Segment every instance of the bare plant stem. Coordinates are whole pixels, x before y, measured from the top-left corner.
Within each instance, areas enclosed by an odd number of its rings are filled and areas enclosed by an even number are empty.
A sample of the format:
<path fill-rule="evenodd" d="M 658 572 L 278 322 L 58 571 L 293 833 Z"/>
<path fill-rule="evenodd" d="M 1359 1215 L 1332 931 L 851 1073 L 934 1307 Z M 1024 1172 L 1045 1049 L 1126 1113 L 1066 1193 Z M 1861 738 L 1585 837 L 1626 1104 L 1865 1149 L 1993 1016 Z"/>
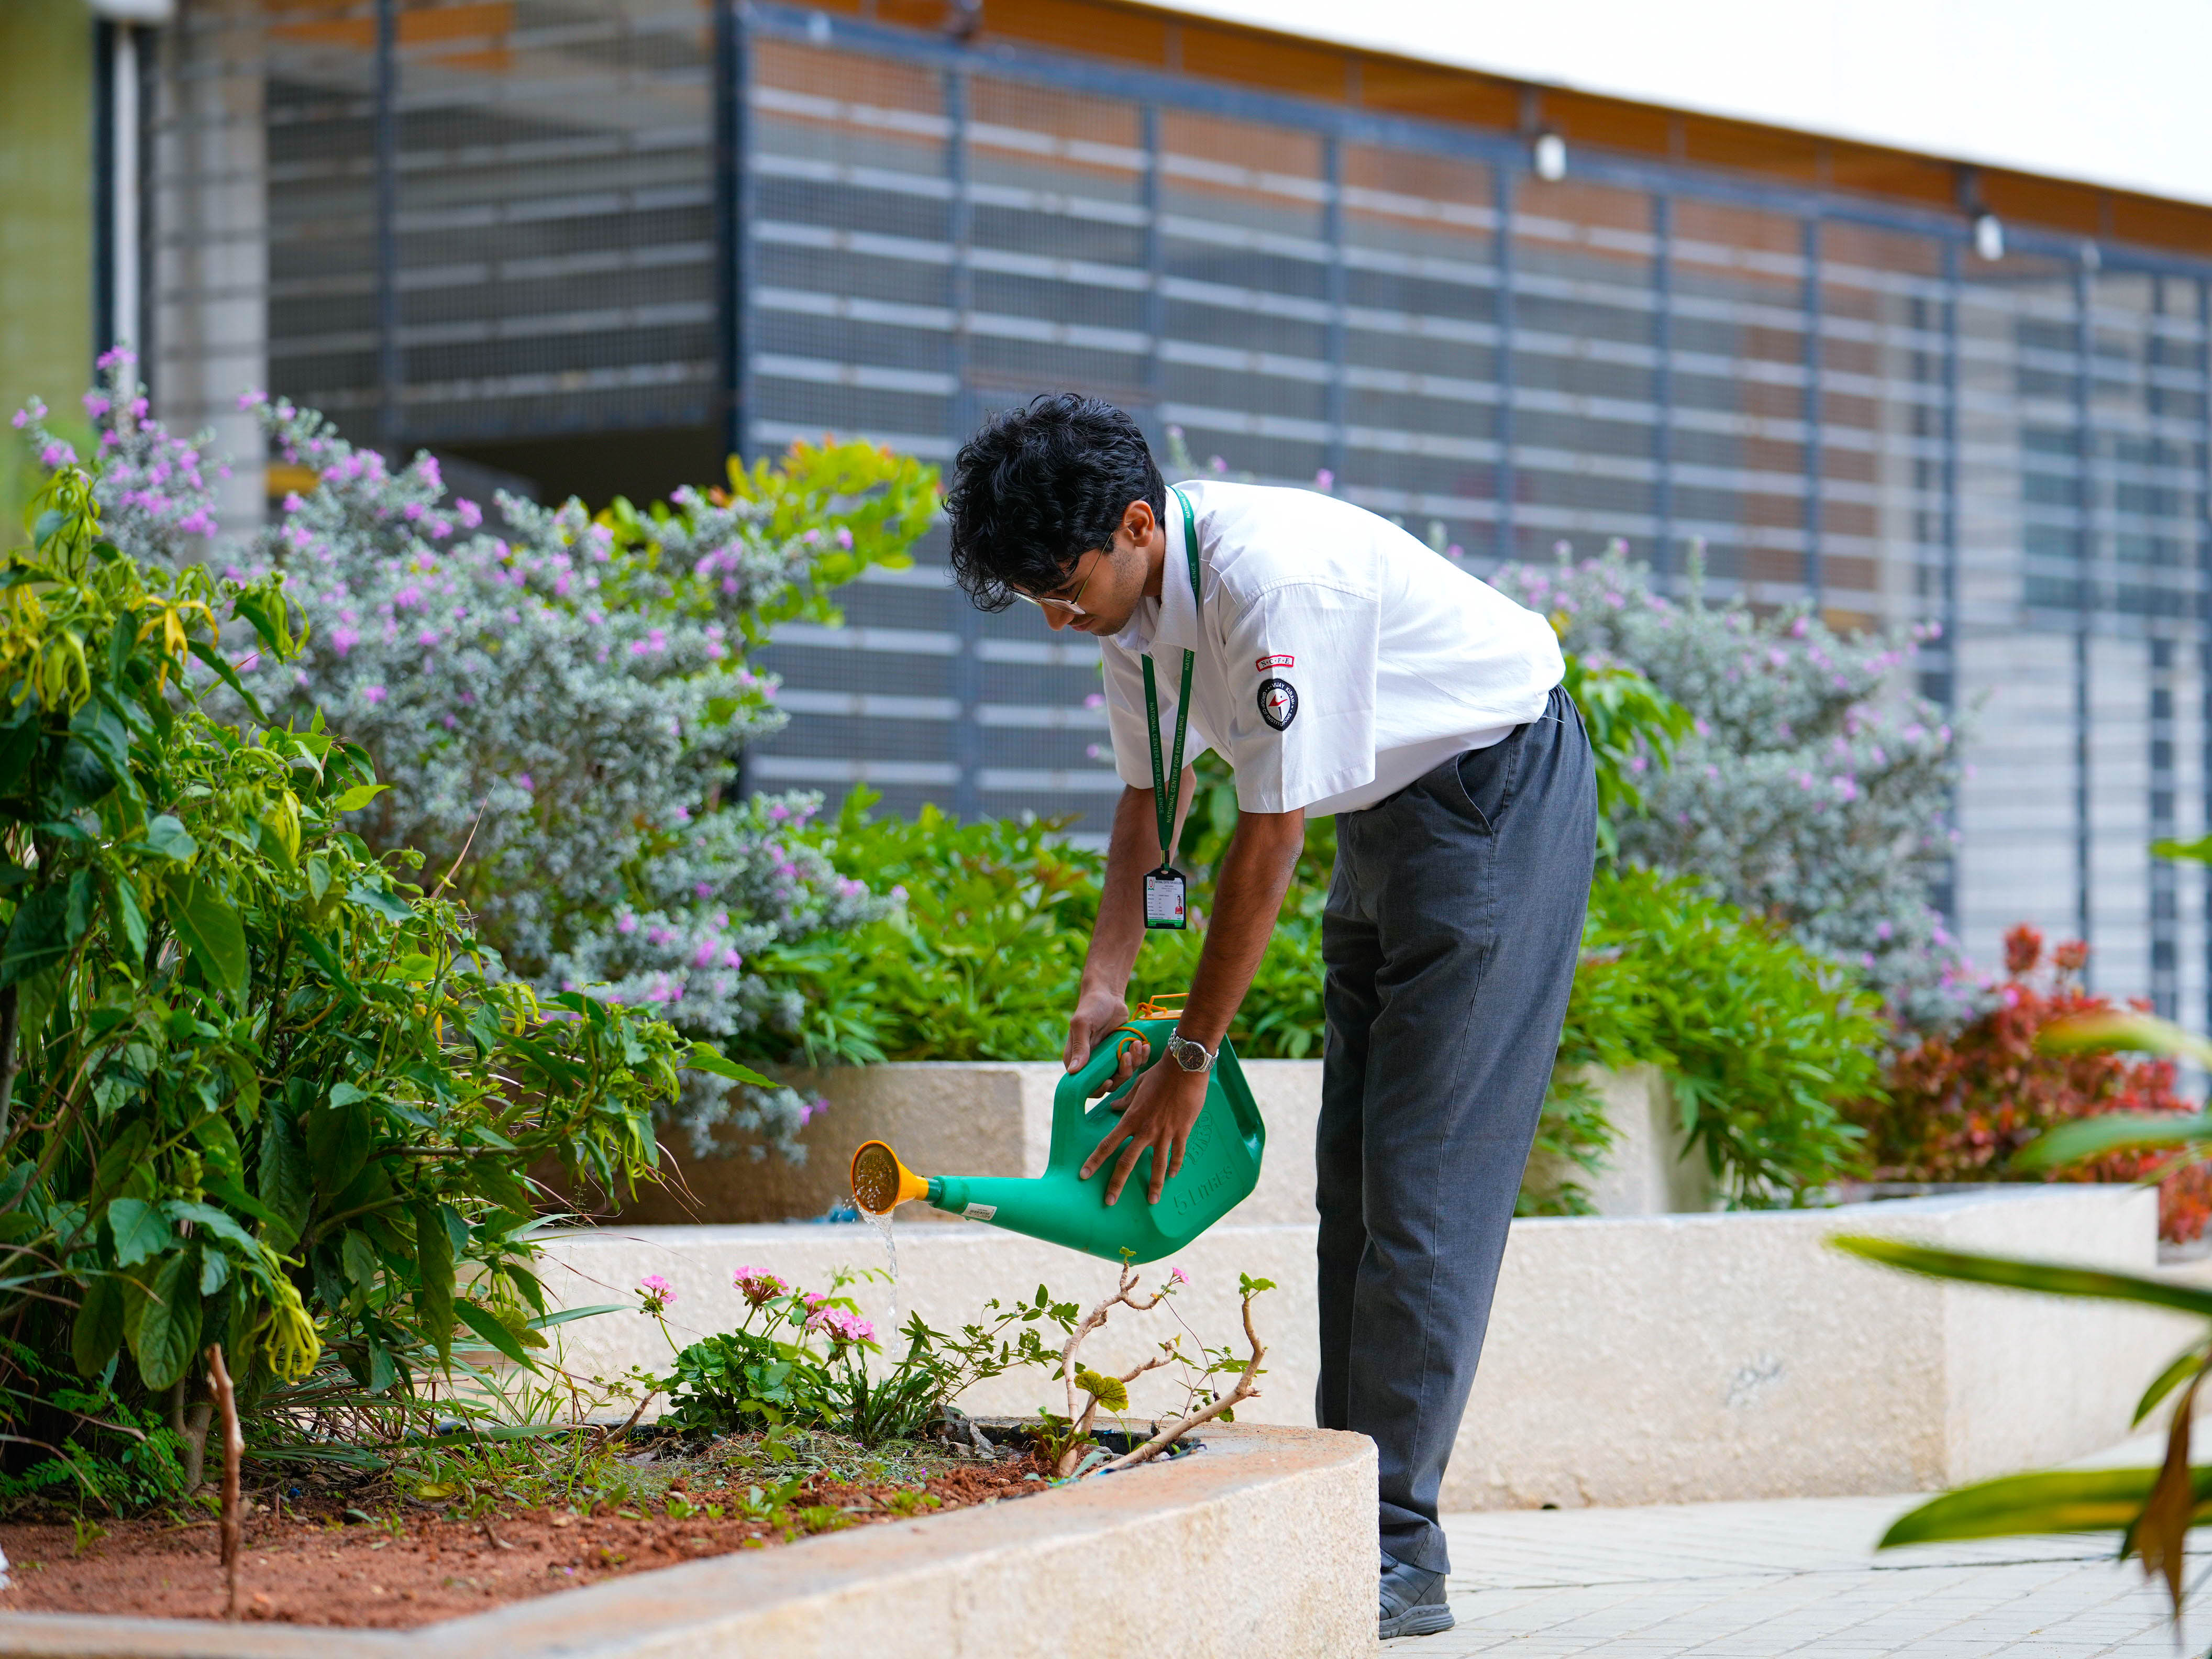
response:
<path fill-rule="evenodd" d="M 220 1343 L 207 1349 L 211 1388 L 221 1413 L 223 1454 L 221 1519 L 222 1558 L 227 1581 L 227 1618 L 236 1620 L 240 1615 L 239 1569 L 242 1547 L 240 1475 L 243 1441 L 238 1419 L 234 1389 Z"/>
<path fill-rule="evenodd" d="M 190 1380 L 189 1372 L 172 1387 L 170 1400 L 169 1425 L 181 1442 L 185 1492 L 197 1492 L 204 1480 L 206 1437 L 214 1407 L 212 1400 L 200 1400 L 187 1405 L 185 1396 Z"/>
<path fill-rule="evenodd" d="M 19 1018 L 19 986 L 12 983 L 0 990 L 0 1142 L 4 1142 L 10 1128 L 13 1085 L 17 1070 L 16 1053 Z"/>
<path fill-rule="evenodd" d="M 1156 1457 L 1198 1427 L 1260 1393 L 1255 1383 L 1267 1350 L 1258 1338 L 1252 1322 L 1251 1297 L 1248 1293 L 1243 1304 L 1243 1320 L 1252 1354 L 1231 1393 L 1157 1431 L 1151 1438 L 1123 1455 L 1103 1464 L 1090 1473 L 1105 1473 L 1132 1467 Z"/>

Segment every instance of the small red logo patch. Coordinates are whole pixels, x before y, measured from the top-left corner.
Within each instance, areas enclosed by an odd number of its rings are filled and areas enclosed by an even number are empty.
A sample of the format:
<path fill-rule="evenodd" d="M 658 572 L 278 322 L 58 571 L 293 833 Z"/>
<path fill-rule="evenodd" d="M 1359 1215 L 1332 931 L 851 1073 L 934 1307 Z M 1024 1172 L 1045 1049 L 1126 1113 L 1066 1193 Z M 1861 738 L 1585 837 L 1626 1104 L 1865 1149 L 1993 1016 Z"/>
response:
<path fill-rule="evenodd" d="M 1295 666 L 1295 657 L 1289 654 L 1279 654 L 1260 658 L 1255 662 L 1255 670 L 1263 673 L 1273 669 L 1286 669 Z"/>

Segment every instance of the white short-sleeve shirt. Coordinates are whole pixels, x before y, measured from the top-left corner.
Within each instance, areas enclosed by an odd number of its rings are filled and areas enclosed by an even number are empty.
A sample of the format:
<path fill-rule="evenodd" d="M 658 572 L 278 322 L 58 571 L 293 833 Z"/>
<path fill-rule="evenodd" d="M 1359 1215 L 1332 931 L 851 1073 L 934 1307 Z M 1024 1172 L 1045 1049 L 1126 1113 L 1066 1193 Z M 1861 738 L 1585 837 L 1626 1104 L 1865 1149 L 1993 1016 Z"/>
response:
<path fill-rule="evenodd" d="M 1109 728 L 1118 776 L 1132 787 L 1152 787 L 1141 657 L 1153 654 L 1164 763 L 1170 752 L 1183 648 L 1195 652 L 1187 761 L 1211 748 L 1231 763 L 1243 811 L 1324 815 L 1370 806 L 1455 754 L 1497 742 L 1540 714 L 1565 668 L 1551 625 L 1376 514 L 1313 491 L 1211 481 L 1179 484 L 1196 518 L 1201 592 L 1192 594 L 1181 506 L 1170 490 L 1164 525 L 1169 542 L 1161 598 L 1143 599 L 1122 633 L 1102 641 Z"/>

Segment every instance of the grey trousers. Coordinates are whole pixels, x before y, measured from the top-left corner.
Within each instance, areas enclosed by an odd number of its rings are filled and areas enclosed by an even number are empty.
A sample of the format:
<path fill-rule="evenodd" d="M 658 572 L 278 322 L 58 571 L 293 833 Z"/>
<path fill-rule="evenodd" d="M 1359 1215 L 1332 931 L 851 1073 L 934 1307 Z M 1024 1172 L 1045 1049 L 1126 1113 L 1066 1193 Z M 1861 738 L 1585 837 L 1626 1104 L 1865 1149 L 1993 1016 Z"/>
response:
<path fill-rule="evenodd" d="M 1556 688 L 1542 716 L 1494 746 L 1463 754 L 1369 809 L 1338 816 L 1338 854 L 1324 918 L 1326 1038 L 1323 1097 L 1317 1133 L 1321 1364 L 1316 1413 L 1322 1426 L 1368 1434 L 1378 1445 L 1381 1545 L 1395 1558 L 1430 1571 L 1449 1570 L 1437 1497 L 1477 1367 L 1508 1230 L 1551 1071 L 1575 970 L 1595 857 L 1595 793 L 1591 749 L 1573 701 Z"/>

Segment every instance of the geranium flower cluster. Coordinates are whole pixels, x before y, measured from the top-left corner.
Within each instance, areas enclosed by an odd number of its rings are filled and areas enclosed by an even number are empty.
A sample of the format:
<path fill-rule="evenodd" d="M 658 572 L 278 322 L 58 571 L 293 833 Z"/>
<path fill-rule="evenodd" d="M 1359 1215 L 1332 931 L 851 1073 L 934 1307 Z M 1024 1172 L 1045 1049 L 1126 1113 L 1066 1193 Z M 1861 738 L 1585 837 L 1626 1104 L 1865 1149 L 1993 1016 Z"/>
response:
<path fill-rule="evenodd" d="M 873 920 L 892 908 L 793 835 L 820 806 L 814 795 L 732 800 L 738 750 L 781 727 L 774 677 L 750 668 L 744 654 L 767 633 L 761 610 L 805 590 L 830 543 L 819 531 L 776 533 L 764 507 L 681 491 L 670 512 L 622 534 L 574 501 L 553 508 L 500 495 L 495 526 L 477 502 L 450 497 L 433 456 L 393 468 L 376 451 L 354 447 L 317 413 L 251 397 L 276 454 L 316 474 L 313 492 L 290 494 L 251 540 L 222 544 L 213 562 L 235 580 L 279 568 L 310 626 L 307 651 L 279 676 L 247 651 L 236 667 L 273 719 L 307 720 L 319 708 L 334 728 L 369 750 L 391 787 L 352 821 L 373 846 L 419 852 L 426 884 L 444 882 L 471 907 L 509 971 L 549 994 L 574 989 L 653 1010 L 701 1041 L 795 1028 L 804 1009 L 795 991 L 775 989 L 748 964 L 769 945 Z M 210 463 L 151 422 L 127 356 L 110 356 L 88 408 L 100 429 L 102 511 L 118 546 L 139 559 L 179 561 L 191 538 L 215 533 Z M 788 1089 L 763 1090 L 690 1073 L 676 1116 L 702 1155 L 721 1122 L 755 1131 L 788 1156 L 805 1156 L 793 1138 L 817 1103 Z M 39 412 L 21 422 L 34 443 L 52 446 Z"/>
<path fill-rule="evenodd" d="M 1706 878 L 1722 896 L 1751 912 L 1784 921 L 1803 943 L 1830 954 L 1860 974 L 1906 1024 L 1925 1030 L 1956 1023 L 1979 1005 L 1981 994 L 1929 897 L 1956 841 L 1947 815 L 1961 764 L 1959 722 L 1905 689 L 1916 647 L 1936 635 L 1932 623 L 1891 638 L 1843 638 L 1801 610 L 1761 617 L 1743 605 L 1677 602 L 1654 590 L 1650 571 L 1616 542 L 1603 557 L 1553 566 L 1505 566 L 1491 580 L 1512 598 L 1563 623 L 1565 647 L 1595 662 L 1620 662 L 1643 673 L 1697 718 L 1665 770 L 1655 766 L 1644 781 L 1650 816 L 1620 825 L 1622 854 L 1638 863 Z"/>

